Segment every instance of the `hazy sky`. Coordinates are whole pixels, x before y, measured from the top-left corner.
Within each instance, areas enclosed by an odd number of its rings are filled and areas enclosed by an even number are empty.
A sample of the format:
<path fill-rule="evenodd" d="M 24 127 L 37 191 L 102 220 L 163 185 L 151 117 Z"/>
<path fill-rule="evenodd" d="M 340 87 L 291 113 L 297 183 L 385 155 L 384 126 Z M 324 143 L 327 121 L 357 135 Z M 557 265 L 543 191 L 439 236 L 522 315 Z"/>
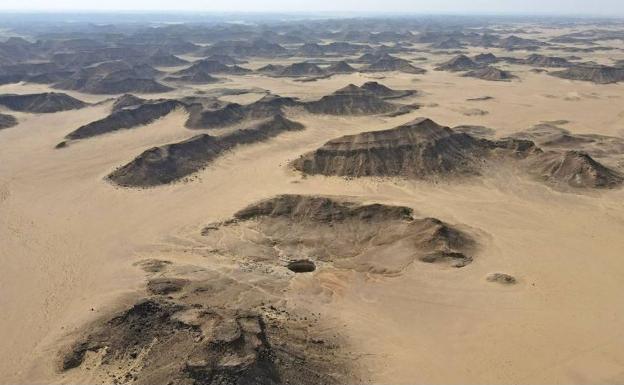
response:
<path fill-rule="evenodd" d="M 624 0 L 0 0 L 0 10 L 50 10 L 54 11 L 73 10 L 197 10 L 201 11 L 300 12 L 339 11 L 382 12 L 441 13 L 553 13 L 624 16 Z"/>

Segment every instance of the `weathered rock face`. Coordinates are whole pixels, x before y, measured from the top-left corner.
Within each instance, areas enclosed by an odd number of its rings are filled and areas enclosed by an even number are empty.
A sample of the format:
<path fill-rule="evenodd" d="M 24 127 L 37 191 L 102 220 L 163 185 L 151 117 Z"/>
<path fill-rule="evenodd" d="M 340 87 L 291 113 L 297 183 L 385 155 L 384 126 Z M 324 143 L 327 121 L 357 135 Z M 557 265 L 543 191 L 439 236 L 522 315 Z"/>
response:
<path fill-rule="evenodd" d="M 284 107 L 295 106 L 301 104 L 294 99 L 272 95 L 268 95 L 253 103 L 242 105 L 235 103 L 231 103 L 222 108 L 203 110 L 196 112 L 192 112 L 190 117 L 186 125 L 190 128 L 201 128 L 205 129 L 214 128 L 220 128 L 229 126 L 247 121 L 269 118 L 282 113 Z"/>
<path fill-rule="evenodd" d="M 509 72 L 490 66 L 485 67 L 470 71 L 464 74 L 463 76 L 468 77 L 472 77 L 484 80 L 493 81 L 508 81 L 516 77 Z"/>
<path fill-rule="evenodd" d="M 363 69 L 363 71 L 370 72 L 378 72 L 395 71 L 408 73 L 415 74 L 422 74 L 426 72 L 426 70 L 414 66 L 407 60 L 395 57 L 388 54 L 384 54 L 378 59 L 374 61 L 369 65 Z"/>
<path fill-rule="evenodd" d="M 350 65 L 345 61 L 340 61 L 335 63 L 334 63 L 329 66 L 325 69 L 325 72 L 329 74 L 345 74 L 357 72 L 357 70 Z"/>
<path fill-rule="evenodd" d="M 474 61 L 465 55 L 459 55 L 439 65 L 435 70 L 440 71 L 450 71 L 454 72 L 461 71 L 466 71 L 476 69 L 482 66 L 482 65 Z"/>
<path fill-rule="evenodd" d="M 482 64 L 492 64 L 498 62 L 499 60 L 494 54 L 490 53 L 482 53 L 484 54 L 479 54 L 474 57 L 474 62 Z"/>
<path fill-rule="evenodd" d="M 119 185 L 130 187 L 147 187 L 165 184 L 178 180 L 200 170 L 224 153 L 239 145 L 263 141 L 278 135 L 283 132 L 300 130 L 304 128 L 301 124 L 288 120 L 281 115 L 277 115 L 271 119 L 257 124 L 250 128 L 239 130 L 224 136 L 212 136 L 205 134 L 199 135 L 185 141 L 154 148 L 147 150 L 132 161 L 116 170 L 108 176 L 110 180 Z"/>
<path fill-rule="evenodd" d="M 545 153 L 533 161 L 531 169 L 534 174 L 543 179 L 554 184 L 562 184 L 577 188 L 612 188 L 621 185 L 624 181 L 623 175 L 607 167 L 596 161 L 587 154 L 579 151 L 567 151 L 563 153 L 553 152 Z"/>
<path fill-rule="evenodd" d="M 313 113 L 333 115 L 369 115 L 395 113 L 403 108 L 408 108 L 405 106 L 401 106 L 387 102 L 367 90 L 352 84 L 348 86 L 322 98 L 317 101 L 306 103 L 305 107 L 309 112 Z"/>
<path fill-rule="evenodd" d="M 574 65 L 564 58 L 548 56 L 537 54 L 531 54 L 527 58 L 523 60 L 523 63 L 538 67 L 569 67 Z"/>
<path fill-rule="evenodd" d="M 213 60 L 200 60 L 188 68 L 173 73 L 173 76 L 191 76 L 204 73 L 207 74 L 219 74 L 242 75 L 250 73 L 251 70 L 235 65 L 228 66 L 219 61 Z"/>
<path fill-rule="evenodd" d="M 28 94 L 24 95 L 8 94 L 0 95 L 0 104 L 12 110 L 16 111 L 36 113 L 51 113 L 83 108 L 88 105 L 86 103 L 63 93 L 43 93 L 39 94 Z"/>
<path fill-rule="evenodd" d="M 285 67 L 276 75 L 280 76 L 289 77 L 312 76 L 321 76 L 327 73 L 317 65 L 312 63 L 303 62 L 301 63 L 295 63 Z"/>
<path fill-rule="evenodd" d="M 294 162 L 294 167 L 304 173 L 358 177 L 365 176 L 401 176 L 421 178 L 448 175 L 466 175 L 478 173 L 482 161 L 492 149 L 503 145 L 477 139 L 467 134 L 455 132 L 449 128 L 441 126 L 430 120 L 422 118 L 389 130 L 369 132 L 347 136 L 329 141 L 319 149 L 303 156 Z"/>
<path fill-rule="evenodd" d="M 146 64 L 131 65 L 123 61 L 110 61 L 93 66 L 80 69 L 68 78 L 53 85 L 58 89 L 73 90 L 87 93 L 98 94 L 148 93 L 158 93 L 171 91 L 172 89 L 157 82 L 154 78 L 162 73 Z"/>
<path fill-rule="evenodd" d="M 319 384 L 338 384 L 348 380 L 348 366 L 335 355 L 341 350 L 334 341 L 314 338 L 315 344 L 308 341 L 312 317 L 307 321 L 305 327 L 289 317 L 276 317 L 273 310 L 257 306 L 239 309 L 235 307 L 213 306 L 210 302 L 196 298 L 194 290 L 220 295 L 228 294 L 204 281 L 198 281 L 181 294 L 195 298 L 195 302 L 191 303 L 175 293 L 176 298 L 163 294 L 142 299 L 129 308 L 94 324 L 72 345 L 60 352 L 59 371 L 84 370 L 98 376 L 103 383 L 164 384 L 168 383 L 217 385 L 228 384 L 253 385 L 261 384 L 270 385 L 293 383 L 306 385 Z M 99 365 L 84 368 L 88 353 L 99 356 Z M 242 286 L 232 281 L 229 286 Z M 224 288 L 226 283 L 218 283 Z"/>
<path fill-rule="evenodd" d="M 175 109 L 184 107 L 183 104 L 175 100 L 166 100 L 140 104 L 140 106 L 118 109 L 108 116 L 100 120 L 92 122 L 77 129 L 66 136 L 67 139 L 83 139 L 123 129 L 128 129 L 149 124 L 160 118 L 165 116 Z M 130 103 L 130 98 L 126 100 Z"/>
<path fill-rule="evenodd" d="M 384 85 L 374 81 L 370 81 L 363 84 L 360 88 L 371 93 L 380 98 L 385 99 L 390 99 L 401 98 L 413 95 L 417 92 L 411 90 L 395 90 L 388 87 Z"/>
<path fill-rule="evenodd" d="M 552 72 L 549 73 L 550 75 L 571 80 L 590 81 L 599 84 L 606 84 L 624 81 L 624 68 L 595 65 L 576 65 L 565 70 Z"/>
<path fill-rule="evenodd" d="M 398 274 L 415 262 L 441 263 L 456 267 L 462 267 L 471 262 L 476 248 L 476 242 L 465 232 L 434 218 L 413 219 L 411 208 L 379 204 L 359 204 L 337 197 L 294 195 L 280 195 L 252 205 L 236 213 L 233 220 L 211 226 L 203 232 L 207 242 L 218 244 L 219 252 L 235 258 L 245 258 L 254 263 L 281 265 L 283 260 L 330 264 L 335 267 L 379 274 Z M 260 235 L 252 237 L 240 237 L 248 232 Z"/>

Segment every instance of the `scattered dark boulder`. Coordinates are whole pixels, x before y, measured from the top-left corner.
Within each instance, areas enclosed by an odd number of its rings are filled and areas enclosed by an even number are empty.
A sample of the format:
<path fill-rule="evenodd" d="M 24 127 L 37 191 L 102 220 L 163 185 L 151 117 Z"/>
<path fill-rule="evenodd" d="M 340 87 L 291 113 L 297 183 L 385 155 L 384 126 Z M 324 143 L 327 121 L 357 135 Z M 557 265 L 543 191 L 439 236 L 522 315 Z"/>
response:
<path fill-rule="evenodd" d="M 0 113 L 0 129 L 3 129 L 12 127 L 18 124 L 17 120 L 14 116 Z"/>

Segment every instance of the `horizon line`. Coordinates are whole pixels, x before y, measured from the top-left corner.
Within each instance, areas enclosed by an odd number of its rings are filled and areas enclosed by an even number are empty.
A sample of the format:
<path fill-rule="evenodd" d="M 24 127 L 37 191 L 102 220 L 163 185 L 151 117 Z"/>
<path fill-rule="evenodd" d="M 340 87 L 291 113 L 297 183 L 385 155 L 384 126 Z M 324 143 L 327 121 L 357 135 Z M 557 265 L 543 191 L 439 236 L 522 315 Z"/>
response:
<path fill-rule="evenodd" d="M 347 18 L 351 15 L 362 16 L 373 16 L 377 15 L 406 17 L 413 16 L 520 16 L 529 17 L 533 16 L 595 18 L 602 18 L 617 19 L 624 18 L 624 13 L 613 14 L 609 13 L 601 13 L 589 14 L 585 12 L 556 12 L 548 11 L 526 12 L 513 12 L 509 11 L 493 12 L 444 11 L 371 11 L 337 10 L 299 11 L 289 10 L 283 11 L 271 10 L 267 11 L 255 10 L 244 11 L 238 10 L 212 10 L 190 9 L 46 9 L 42 8 L 34 9 L 0 9 L 0 14 L 16 13 L 23 14 L 165 14 L 169 13 L 176 14 L 185 14 L 192 13 L 196 15 L 220 15 L 306 15 L 310 16 L 317 15 L 333 15 Z"/>

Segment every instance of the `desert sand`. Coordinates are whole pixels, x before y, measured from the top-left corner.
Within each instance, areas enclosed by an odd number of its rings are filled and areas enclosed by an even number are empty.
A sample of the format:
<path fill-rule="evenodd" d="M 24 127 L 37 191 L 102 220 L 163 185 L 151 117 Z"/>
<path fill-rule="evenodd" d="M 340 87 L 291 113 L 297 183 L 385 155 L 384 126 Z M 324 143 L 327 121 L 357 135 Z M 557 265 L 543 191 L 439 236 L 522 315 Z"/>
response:
<path fill-rule="evenodd" d="M 519 78 L 504 82 L 487 81 L 433 69 L 455 55 L 420 53 L 400 57 L 426 56 L 426 61 L 413 62 L 428 72 L 420 75 L 398 72 L 340 74 L 310 82 L 256 74 L 226 76 L 228 83 L 186 84 L 172 92 L 137 96 L 174 98 L 222 88 L 268 90 L 273 94 L 311 102 L 348 85 L 376 81 L 397 90 L 417 90 L 401 102 L 419 104 L 421 108 L 399 116 L 339 116 L 314 114 L 299 108 L 287 108 L 284 116 L 305 126 L 305 130 L 284 132 L 269 140 L 237 147 L 182 181 L 143 189 L 119 187 L 106 178 L 109 174 L 149 148 L 179 142 L 202 133 L 184 126 L 189 114 L 182 108 L 148 125 L 89 138 L 55 150 L 55 146 L 78 127 L 109 115 L 113 101 L 108 96 L 61 91 L 93 105 L 74 110 L 39 115 L 0 109 L 18 118 L 18 125 L 0 131 L 0 308 L 0 383 L 106 383 L 99 370 L 58 370 L 58 350 L 74 342 L 87 326 L 129 306 L 146 294 L 146 278 L 199 275 L 228 277 L 231 281 L 214 285 L 243 285 L 250 296 L 266 297 L 285 309 L 304 309 L 324 321 L 322 335 L 332 335 L 343 346 L 352 376 L 363 383 L 500 384 L 542 384 L 619 383 L 624 382 L 623 283 L 624 265 L 624 189 L 555 189 L 505 164 L 490 167 L 478 178 L 430 181 L 388 177 L 349 178 L 303 174 L 291 168 L 292 161 L 337 137 L 392 128 L 424 116 L 446 126 L 475 125 L 493 128 L 498 139 L 544 122 L 568 121 L 560 126 L 575 134 L 624 135 L 624 84 L 597 84 L 567 80 L 531 71 L 529 66 L 512 64 L 499 65 Z M 244 262 L 220 253 L 201 232 L 207 225 L 225 222 L 244 207 L 281 194 L 324 195 L 366 204 L 376 203 L 409 207 L 417 218 L 433 217 L 468 231 L 480 244 L 470 263 L 460 268 L 414 261 L 397 272 L 363 271 L 320 262 L 312 273 L 298 274 L 278 270 L 275 283 L 259 270 L 249 273 Z M 0 86 L 0 95 L 59 91 L 46 85 L 19 83 Z M 147 273 L 136 263 L 151 259 L 171 261 L 169 273 Z M 260 99 L 262 92 L 225 97 L 221 100 L 245 104 Z M 272 62 L 287 65 L 300 59 L 254 60 L 243 65 L 254 70 Z M 486 279 L 493 273 L 509 274 L 517 281 L 512 285 Z M 603 60 L 602 52 L 583 54 L 583 60 Z M 553 32 L 531 29 L 542 38 Z M 605 162 L 620 172 L 623 164 Z M 484 51 L 471 46 L 470 55 Z M 526 56 L 526 52 L 513 51 L 510 55 Z M 621 50 L 608 55 L 623 58 Z M 88 364 L 98 368 L 96 356 Z M 468 101 L 488 96 L 490 100 Z"/>

